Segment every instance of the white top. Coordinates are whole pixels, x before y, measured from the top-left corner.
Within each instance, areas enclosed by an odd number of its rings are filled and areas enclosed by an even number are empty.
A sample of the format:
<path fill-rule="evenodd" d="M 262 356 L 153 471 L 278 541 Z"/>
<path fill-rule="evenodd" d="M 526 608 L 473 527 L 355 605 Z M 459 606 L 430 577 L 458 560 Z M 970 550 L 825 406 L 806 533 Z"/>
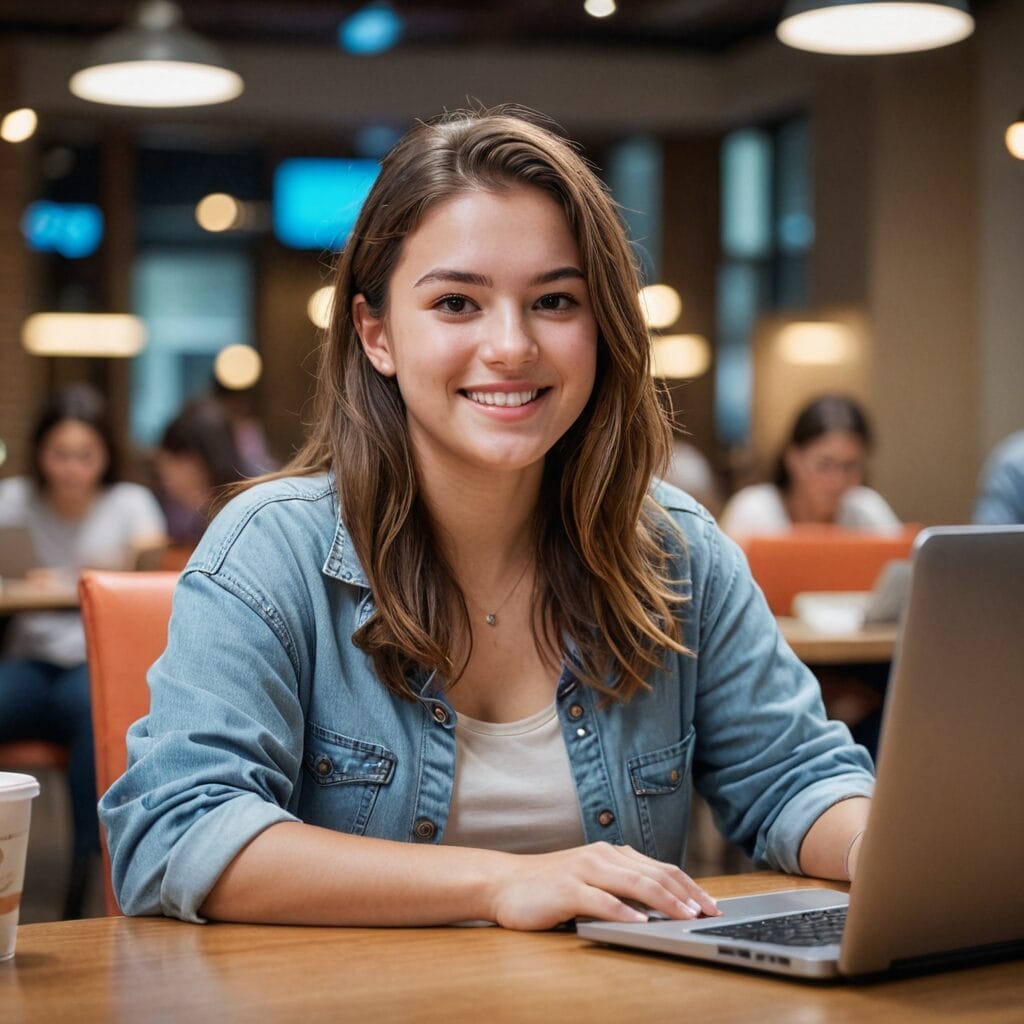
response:
<path fill-rule="evenodd" d="M 155 497 L 144 487 L 130 483 L 118 483 L 103 489 L 83 519 L 73 522 L 59 517 L 40 494 L 34 482 L 25 476 L 0 480 L 0 525 L 28 527 L 39 567 L 68 571 L 72 579 L 82 568 L 130 569 L 137 545 L 166 534 L 166 522 Z M 72 611 L 23 613 L 15 617 L 8 630 L 6 653 L 11 656 L 36 659 L 67 667 L 85 661 L 85 643 L 80 614 Z"/>
<path fill-rule="evenodd" d="M 786 532 L 793 526 L 779 489 L 771 482 L 743 488 L 728 501 L 719 518 L 719 524 L 723 531 L 733 537 Z M 901 524 L 899 518 L 881 495 L 868 487 L 856 486 L 846 491 L 841 499 L 835 524 L 842 527 L 872 531 L 897 530 Z"/>
<path fill-rule="evenodd" d="M 481 722 L 459 713 L 456 722 L 456 770 L 451 804 L 442 844 L 497 850 L 516 853 L 543 853 L 582 845 L 585 841 L 575 787 L 554 703 L 526 719 L 508 723 Z"/>

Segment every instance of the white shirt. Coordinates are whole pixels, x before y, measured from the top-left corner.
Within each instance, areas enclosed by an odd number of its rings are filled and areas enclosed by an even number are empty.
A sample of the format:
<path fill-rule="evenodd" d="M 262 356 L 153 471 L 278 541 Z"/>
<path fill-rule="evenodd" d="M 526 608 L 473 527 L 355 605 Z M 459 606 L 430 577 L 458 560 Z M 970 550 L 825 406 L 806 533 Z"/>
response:
<path fill-rule="evenodd" d="M 723 531 L 733 537 L 786 532 L 793 526 L 780 491 L 774 484 L 764 483 L 743 488 L 728 501 L 719 518 L 719 524 Z M 848 489 L 842 497 L 834 524 L 842 527 L 873 531 L 896 530 L 901 524 L 895 513 L 882 496 L 870 488 L 858 486 Z"/>
<path fill-rule="evenodd" d="M 459 713 L 456 723 L 456 758 L 455 781 L 442 844 L 519 853 L 542 853 L 578 846 L 585 842 L 575 787 L 554 703 L 525 719 L 508 723 L 481 722 Z"/>
<path fill-rule="evenodd" d="M 66 571 L 73 576 L 82 568 L 130 569 L 136 544 L 166 534 L 166 523 L 155 497 L 144 487 L 130 483 L 118 483 L 103 489 L 84 517 L 77 521 L 62 520 L 39 493 L 34 482 L 24 476 L 0 480 L 0 525 L 23 526 L 29 529 L 38 566 Z M 36 659 L 67 667 L 85 661 L 85 643 L 80 613 L 69 611 L 26 613 L 16 616 L 10 626 L 5 652 L 11 656 Z"/>

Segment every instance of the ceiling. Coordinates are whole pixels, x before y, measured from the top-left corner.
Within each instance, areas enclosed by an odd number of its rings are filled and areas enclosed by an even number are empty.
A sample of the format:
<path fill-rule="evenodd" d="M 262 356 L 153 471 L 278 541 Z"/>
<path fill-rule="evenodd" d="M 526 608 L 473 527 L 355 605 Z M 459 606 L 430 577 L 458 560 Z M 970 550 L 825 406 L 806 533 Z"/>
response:
<path fill-rule="evenodd" d="M 520 47 L 583 45 L 624 48 L 641 46 L 716 53 L 773 33 L 785 0 L 619 0 L 619 10 L 609 18 L 597 19 L 585 14 L 580 0 L 392 0 L 391 6 L 402 15 L 406 26 L 402 46 L 422 48 L 437 45 L 498 45 Z M 339 23 L 363 4 L 336 0 L 179 0 L 188 26 L 221 42 L 277 42 L 334 47 Z M 86 4 L 61 0 L 0 0 L 0 30 L 83 38 L 119 27 L 127 21 L 136 7 L 134 0 L 90 0 Z"/>

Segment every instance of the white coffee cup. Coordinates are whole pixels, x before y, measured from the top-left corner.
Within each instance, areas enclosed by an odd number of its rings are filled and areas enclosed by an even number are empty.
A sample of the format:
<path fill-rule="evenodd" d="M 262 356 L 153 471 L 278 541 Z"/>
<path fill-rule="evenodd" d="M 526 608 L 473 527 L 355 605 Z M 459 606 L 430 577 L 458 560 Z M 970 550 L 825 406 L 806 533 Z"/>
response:
<path fill-rule="evenodd" d="M 30 823 L 31 800 L 39 794 L 39 782 L 31 775 L 0 771 L 0 962 L 14 956 L 21 894 L 23 884 Z"/>

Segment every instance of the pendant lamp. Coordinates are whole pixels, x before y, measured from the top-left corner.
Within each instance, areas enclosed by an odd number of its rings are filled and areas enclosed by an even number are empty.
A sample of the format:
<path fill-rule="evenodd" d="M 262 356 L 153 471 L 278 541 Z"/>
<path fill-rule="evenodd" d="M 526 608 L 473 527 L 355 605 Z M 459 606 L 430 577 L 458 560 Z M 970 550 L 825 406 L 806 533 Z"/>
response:
<path fill-rule="evenodd" d="M 69 89 L 75 96 L 94 102 L 115 105 L 158 108 L 197 106 L 226 102 L 239 96 L 245 87 L 241 77 L 229 67 L 217 47 L 184 27 L 180 6 L 168 0 L 144 0 L 138 6 L 133 22 L 127 27 L 100 38 L 89 51 L 85 64 L 69 80 Z"/>
<path fill-rule="evenodd" d="M 776 33 L 781 42 L 796 48 L 821 53 L 856 55 L 898 53 L 932 49 L 960 41 L 973 33 L 974 21 L 965 0 L 853 0 L 791 0 L 786 4 Z"/>

